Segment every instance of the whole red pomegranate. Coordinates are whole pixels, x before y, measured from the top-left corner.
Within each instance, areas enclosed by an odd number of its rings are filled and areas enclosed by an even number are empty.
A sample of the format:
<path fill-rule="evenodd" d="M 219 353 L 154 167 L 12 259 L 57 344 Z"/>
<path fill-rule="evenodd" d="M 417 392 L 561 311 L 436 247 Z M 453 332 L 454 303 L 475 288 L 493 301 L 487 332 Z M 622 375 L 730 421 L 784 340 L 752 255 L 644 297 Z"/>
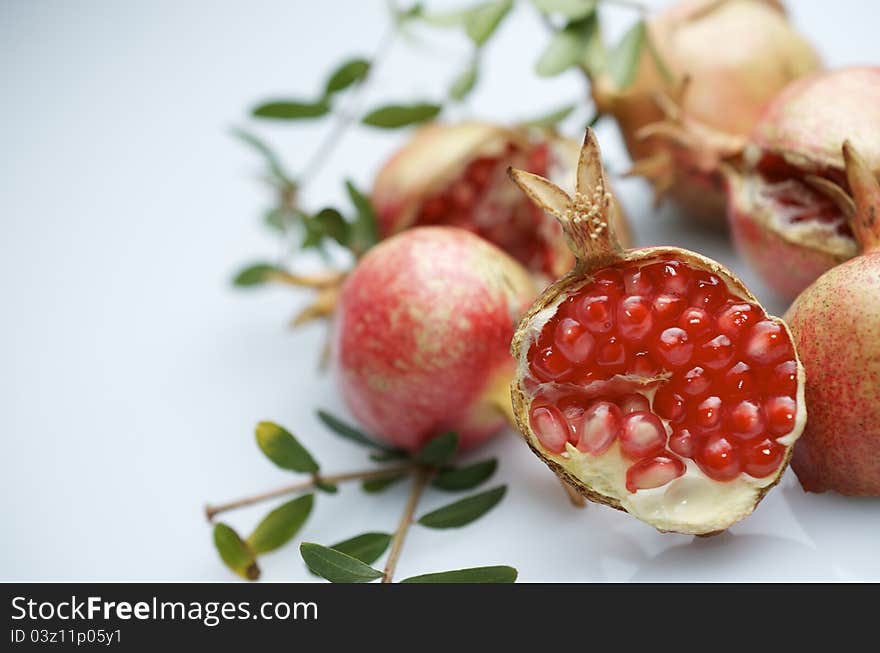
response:
<path fill-rule="evenodd" d="M 683 0 L 648 21 L 648 31 L 659 56 L 671 73 L 671 80 L 662 74 L 648 48 L 643 52 L 634 82 L 626 89 L 618 90 L 609 75 L 598 76 L 592 84 L 594 99 L 600 111 L 612 114 L 616 119 L 635 165 L 633 172 L 652 178 L 659 196 L 668 191 L 679 204 L 695 217 L 720 223 L 724 220 L 724 196 L 722 179 L 716 170 L 705 169 L 694 147 L 681 147 L 661 133 L 655 139 L 649 126 L 666 118 L 654 99 L 658 91 L 677 97 L 683 80 L 688 78 L 687 91 L 679 98 L 683 113 L 718 132 L 733 136 L 745 137 L 758 119 L 765 105 L 790 82 L 819 68 L 820 62 L 813 49 L 789 24 L 779 3 L 756 0 Z"/>
<path fill-rule="evenodd" d="M 792 299 L 825 271 L 855 255 L 858 247 L 847 221 L 853 207 L 846 194 L 847 182 L 840 148 L 845 139 L 850 139 L 866 159 L 871 170 L 880 172 L 880 67 L 853 67 L 814 75 L 791 85 L 771 103 L 753 130 L 745 155 L 744 171 L 728 168 L 728 216 L 737 249 L 760 274 L 767 284 L 783 296 Z"/>
<path fill-rule="evenodd" d="M 356 419 L 375 435 L 404 450 L 416 451 L 431 437 L 452 430 L 459 432 L 461 446 L 467 448 L 482 442 L 506 424 L 510 404 L 508 387 L 515 367 L 508 352 L 515 323 L 536 295 L 529 273 L 513 259 L 483 239 L 461 229 L 449 227 L 411 228 L 376 245 L 361 259 L 343 286 L 333 324 L 334 371 L 344 400 Z"/>
<path fill-rule="evenodd" d="M 456 124 L 432 123 L 417 131 L 413 138 L 386 163 L 376 178 L 372 199 L 378 217 L 380 234 L 385 238 L 413 226 L 438 225 L 457 226 L 476 233 L 501 248 L 543 280 L 552 281 L 571 267 L 572 261 L 558 225 L 525 200 L 506 177 L 508 166 L 517 166 L 549 177 L 566 187 L 572 186 L 578 150 L 578 144 L 549 131 L 520 128 L 509 128 L 482 122 L 465 122 Z M 615 206 L 616 224 L 624 239 L 628 241 L 629 229 L 620 206 Z"/>
<path fill-rule="evenodd" d="M 811 413 L 803 435 L 795 449 L 792 466 L 805 490 L 816 492 L 833 490 L 843 494 L 880 496 L 880 190 L 873 167 L 855 151 L 850 143 L 843 148 L 849 185 L 855 198 L 855 213 L 852 223 L 855 236 L 863 249 L 862 254 L 826 272 L 799 296 L 787 313 L 793 337 L 807 369 L 806 401 Z"/>
<path fill-rule="evenodd" d="M 718 532 L 750 514 L 783 473 L 807 415 L 803 398 L 804 376 L 787 327 L 780 319 L 768 315 L 742 283 L 720 264 L 687 250 L 669 247 L 623 250 L 608 219 L 609 199 L 597 143 L 588 132 L 579 166 L 577 192 L 572 199 L 546 179 L 521 171 L 511 171 L 515 181 L 541 207 L 560 221 L 577 262 L 573 270 L 545 291 L 521 321 L 511 346 L 518 363 L 512 394 L 517 425 L 531 448 L 549 467 L 589 499 L 623 510 L 663 531 L 702 534 Z"/>

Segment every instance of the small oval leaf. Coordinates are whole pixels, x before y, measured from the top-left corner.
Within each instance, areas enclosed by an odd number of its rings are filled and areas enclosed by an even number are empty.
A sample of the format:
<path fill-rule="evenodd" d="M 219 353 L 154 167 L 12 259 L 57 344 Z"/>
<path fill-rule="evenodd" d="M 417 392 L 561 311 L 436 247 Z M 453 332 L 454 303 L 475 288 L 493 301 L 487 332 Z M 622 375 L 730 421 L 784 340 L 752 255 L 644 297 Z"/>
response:
<path fill-rule="evenodd" d="M 350 249 L 357 255 L 361 254 L 369 249 L 378 242 L 379 236 L 376 215 L 371 200 L 358 189 L 351 180 L 346 180 L 346 189 L 350 199 L 356 210 L 355 220 L 351 225 L 351 235 L 349 245 Z"/>
<path fill-rule="evenodd" d="M 338 418 L 326 411 L 319 409 L 316 414 L 320 421 L 329 429 L 338 435 L 354 442 L 383 451 L 391 453 L 393 450 L 374 440 L 367 435 L 362 431 Z"/>
<path fill-rule="evenodd" d="M 328 79 L 325 88 L 325 96 L 344 90 L 366 78 L 369 73 L 370 67 L 370 61 L 360 58 L 348 61 L 337 67 Z"/>
<path fill-rule="evenodd" d="M 475 87 L 478 76 L 478 62 L 474 60 L 456 77 L 451 86 L 449 92 L 450 97 L 456 101 L 461 101 L 467 97 Z"/>
<path fill-rule="evenodd" d="M 440 105 L 428 103 L 418 103 L 409 105 L 389 105 L 373 110 L 362 119 L 362 123 L 369 126 L 388 129 L 398 128 L 429 121 L 436 117 L 442 109 Z"/>
<path fill-rule="evenodd" d="M 347 246 L 351 236 L 351 227 L 339 211 L 331 207 L 326 207 L 320 211 L 310 219 L 314 226 L 324 237 L 328 237 L 334 240 L 341 245 Z"/>
<path fill-rule="evenodd" d="M 391 541 L 392 537 L 390 534 L 378 532 L 370 532 L 346 540 L 332 546 L 330 548 L 350 556 L 364 563 L 369 565 L 376 561 L 387 549 Z"/>
<path fill-rule="evenodd" d="M 382 572 L 375 569 L 351 556 L 328 547 L 313 543 L 303 543 L 300 547 L 301 555 L 307 566 L 315 573 L 333 583 L 363 583 L 370 582 L 383 576 Z"/>
<path fill-rule="evenodd" d="M 401 474 L 383 478 L 366 480 L 362 482 L 362 489 L 368 493 L 379 493 L 405 477 L 403 474 Z"/>
<path fill-rule="evenodd" d="M 260 572 L 254 554 L 247 545 L 231 527 L 219 521 L 213 528 L 213 538 L 215 546 L 223 562 L 235 573 L 248 580 L 255 580 L 259 578 Z"/>
<path fill-rule="evenodd" d="M 330 111 L 330 105 L 323 99 L 317 102 L 283 101 L 275 101 L 262 104 L 253 109 L 252 116 L 259 117 L 286 120 L 312 119 L 324 116 Z"/>
<path fill-rule="evenodd" d="M 240 287 L 251 287 L 264 284 L 271 280 L 273 273 L 281 272 L 278 267 L 272 264 L 264 263 L 252 264 L 239 271 L 233 279 L 233 285 Z"/>
<path fill-rule="evenodd" d="M 641 20 L 626 32 L 620 42 L 610 55 L 608 66 L 611 76 L 619 90 L 623 90 L 629 87 L 635 79 L 646 38 L 646 23 Z"/>
<path fill-rule="evenodd" d="M 575 20 L 585 18 L 594 12 L 596 8 L 597 0 L 532 0 L 532 4 L 542 13 L 553 14 L 559 14 L 571 20 Z"/>
<path fill-rule="evenodd" d="M 457 433 L 453 432 L 449 432 L 428 441 L 416 455 L 416 460 L 420 463 L 432 467 L 438 468 L 447 464 L 455 454 L 458 447 L 459 437 Z"/>
<path fill-rule="evenodd" d="M 320 490 L 326 493 L 331 494 L 336 494 L 338 491 L 338 485 L 318 479 L 315 482 L 315 487 Z"/>
<path fill-rule="evenodd" d="M 269 552 L 281 547 L 296 535 L 308 517 L 312 509 L 314 500 L 313 494 L 308 494 L 292 500 L 271 511 L 257 526 L 246 542 L 250 549 L 257 554 Z"/>
<path fill-rule="evenodd" d="M 258 424 L 256 428 L 256 438 L 259 447 L 268 458 L 279 467 L 293 471 L 308 473 L 315 473 L 319 470 L 319 466 L 312 456 L 298 441 L 294 436 L 282 427 L 274 423 L 266 421 Z"/>
<path fill-rule="evenodd" d="M 569 26 L 554 34 L 550 41 L 540 56 L 535 66 L 535 71 L 539 76 L 548 77 L 559 75 L 582 61 L 586 47 L 583 31 L 574 26 Z"/>
<path fill-rule="evenodd" d="M 404 583 L 428 583 L 432 584 L 449 583 L 490 583 L 507 584 L 516 582 L 518 574 L 517 570 L 509 566 L 488 566 L 427 574 L 411 577 L 399 582 Z"/>
<path fill-rule="evenodd" d="M 417 522 L 424 526 L 438 529 L 459 527 L 469 524 L 482 516 L 500 502 L 506 491 L 506 486 L 500 486 L 463 499 L 433 511 L 420 518 Z"/>
<path fill-rule="evenodd" d="M 432 486 L 449 491 L 459 491 L 468 490 L 478 486 L 490 478 L 497 468 L 497 459 L 492 459 L 482 461 L 458 468 L 447 469 L 438 473 L 432 482 Z"/>
<path fill-rule="evenodd" d="M 486 2 L 468 11 L 465 23 L 465 29 L 467 34 L 477 47 L 483 46 L 494 33 L 501 22 L 513 7 L 513 0 L 497 0 L 492 2 Z"/>

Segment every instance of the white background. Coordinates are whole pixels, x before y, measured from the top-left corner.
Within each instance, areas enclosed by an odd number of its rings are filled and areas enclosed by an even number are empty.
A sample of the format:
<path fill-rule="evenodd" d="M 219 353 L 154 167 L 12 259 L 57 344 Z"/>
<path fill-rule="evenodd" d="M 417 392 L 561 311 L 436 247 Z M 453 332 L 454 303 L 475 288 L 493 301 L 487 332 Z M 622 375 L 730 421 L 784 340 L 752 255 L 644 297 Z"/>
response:
<path fill-rule="evenodd" d="M 277 245 L 258 220 L 270 197 L 257 181 L 258 159 L 228 136 L 231 125 L 248 125 L 247 108 L 264 97 L 317 93 L 328 70 L 347 55 L 372 53 L 385 26 L 384 2 L 355 0 L 232 2 L 61 2 L 17 0 L 0 3 L 0 285 L 0 517 L 0 580 L 227 580 L 233 578 L 218 560 L 201 509 L 206 500 L 221 500 L 293 480 L 262 458 L 254 443 L 252 427 L 261 419 L 277 420 L 299 435 L 329 472 L 365 467 L 365 451 L 326 434 L 312 414 L 319 405 L 344 414 L 330 379 L 314 372 L 322 331 L 318 325 L 291 334 L 284 323 L 308 297 L 285 289 L 245 294 L 229 287 L 229 276 L 241 263 L 275 254 Z M 880 502 L 803 494 L 790 471 L 752 517 L 715 539 L 661 534 L 622 513 L 594 505 L 582 513 L 569 507 L 553 477 L 511 432 L 476 454 L 500 456 L 498 480 L 511 484 L 507 499 L 492 513 L 462 531 L 412 530 L 398 569 L 402 575 L 483 564 L 512 563 L 525 581 L 880 579 Z M 529 71 L 546 37 L 530 7 L 521 7 L 486 51 L 484 80 L 462 114 L 512 120 L 541 113 L 584 95 L 582 80 L 575 74 L 540 81 Z M 879 61 L 876 4 L 853 0 L 835 2 L 789 1 L 794 22 L 817 43 L 828 65 Z M 422 53 L 399 43 L 377 75 L 371 100 L 438 98 L 468 55 L 465 41 L 452 37 Z M 676 243 L 703 251 L 734 268 L 775 313 L 785 310 L 732 254 L 723 236 L 683 223 L 669 210 L 654 214 L 642 181 L 618 184 L 643 244 Z M 365 530 L 393 530 L 405 498 L 405 486 L 373 498 L 348 485 L 337 497 L 320 496 L 301 538 L 329 544 Z M 339 180 L 350 175 L 364 186 L 404 134 L 353 130 L 304 198 L 312 207 L 343 200 Z M 296 169 L 327 127 L 252 126 L 279 145 L 289 166 Z M 309 580 L 294 545 L 261 559 L 266 580 Z M 609 123 L 599 133 L 614 168 L 627 165 L 615 128 Z M 229 522 L 246 533 L 266 509 L 229 513 Z M 627 11 L 607 10 L 616 33 L 633 18 Z M 422 512 L 452 499 L 434 492 L 423 501 Z"/>

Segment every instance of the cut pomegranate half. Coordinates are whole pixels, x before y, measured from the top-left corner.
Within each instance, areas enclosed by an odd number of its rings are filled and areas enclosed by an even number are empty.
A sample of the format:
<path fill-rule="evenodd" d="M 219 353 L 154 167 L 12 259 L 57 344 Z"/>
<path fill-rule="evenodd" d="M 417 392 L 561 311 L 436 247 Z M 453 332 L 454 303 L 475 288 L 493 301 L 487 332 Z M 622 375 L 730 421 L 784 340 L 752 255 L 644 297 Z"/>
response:
<path fill-rule="evenodd" d="M 521 322 L 511 348 L 520 365 L 512 390 L 518 425 L 531 447 L 551 468 L 590 499 L 626 511 L 664 531 L 704 534 L 720 531 L 748 515 L 783 472 L 804 423 L 803 374 L 788 329 L 781 319 L 769 316 L 743 284 L 719 264 L 689 251 L 666 247 L 623 251 L 607 221 L 608 199 L 597 143 L 588 131 L 579 165 L 577 195 L 572 199 L 545 179 L 523 171 L 510 171 L 513 178 L 536 203 L 560 221 L 578 262 L 573 270 L 546 291 Z M 577 424 L 567 423 L 567 415 L 577 415 Z M 572 430 L 581 433 L 576 441 L 567 436 Z"/>

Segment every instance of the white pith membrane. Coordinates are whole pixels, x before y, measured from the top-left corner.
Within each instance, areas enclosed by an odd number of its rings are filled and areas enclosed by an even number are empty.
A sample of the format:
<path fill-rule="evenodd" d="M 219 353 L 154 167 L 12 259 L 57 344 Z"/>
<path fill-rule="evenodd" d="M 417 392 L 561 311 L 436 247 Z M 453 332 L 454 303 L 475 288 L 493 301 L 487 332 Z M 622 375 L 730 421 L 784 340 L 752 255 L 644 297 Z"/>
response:
<path fill-rule="evenodd" d="M 683 461 L 685 468 L 684 474 L 658 487 L 630 492 L 626 486 L 626 471 L 636 462 L 622 455 L 619 438 L 600 455 L 580 451 L 569 439 L 560 453 L 550 452 L 541 442 L 528 423 L 526 436 L 532 445 L 542 456 L 560 466 L 591 491 L 610 499 L 635 517 L 652 525 L 659 530 L 693 534 L 706 534 L 723 530 L 751 513 L 767 487 L 775 483 L 784 470 L 791 448 L 803 429 L 806 418 L 803 367 L 797 366 L 796 415 L 792 429 L 786 434 L 772 438 L 787 449 L 776 471 L 758 479 L 743 472 L 731 481 L 718 481 L 707 476 L 693 460 L 672 453 L 668 446 L 672 428 L 670 421 L 657 415 L 666 430 L 667 448 L 662 455 Z M 548 321 L 555 316 L 561 304 L 589 284 L 594 278 L 588 277 L 577 285 L 568 288 L 543 309 L 531 316 L 517 354 L 518 367 L 514 391 L 523 393 L 528 408 L 537 396 L 558 390 L 558 396 L 568 396 L 574 390 L 585 397 L 585 409 L 598 399 L 617 399 L 624 394 L 636 392 L 646 397 L 652 406 L 657 389 L 676 373 L 664 368 L 654 377 L 615 374 L 607 381 L 594 381 L 586 385 L 567 383 L 542 382 L 534 376 L 530 368 L 529 353 Z M 731 295 L 751 304 L 757 303 L 722 275 L 688 257 L 687 264 L 690 268 L 714 273 L 722 279 Z M 642 267 L 669 257 L 669 249 L 663 254 L 628 263 Z M 767 314 L 763 319 L 778 321 Z"/>
<path fill-rule="evenodd" d="M 805 178 L 810 175 L 834 184 L 839 184 L 830 171 L 814 170 L 808 161 L 796 160 L 787 161 L 785 155 L 775 155 L 785 162 L 786 170 L 781 174 L 772 176 L 762 171 L 758 163 L 764 154 L 759 149 L 752 147 L 746 153 L 746 160 L 750 163 L 749 170 L 743 177 L 735 201 L 740 211 L 751 216 L 765 227 L 787 240 L 810 249 L 821 251 L 841 260 L 849 259 L 858 253 L 858 246 L 848 227 L 848 217 L 829 195 L 806 182 Z M 824 218 L 811 215 L 816 207 L 824 207 Z"/>

